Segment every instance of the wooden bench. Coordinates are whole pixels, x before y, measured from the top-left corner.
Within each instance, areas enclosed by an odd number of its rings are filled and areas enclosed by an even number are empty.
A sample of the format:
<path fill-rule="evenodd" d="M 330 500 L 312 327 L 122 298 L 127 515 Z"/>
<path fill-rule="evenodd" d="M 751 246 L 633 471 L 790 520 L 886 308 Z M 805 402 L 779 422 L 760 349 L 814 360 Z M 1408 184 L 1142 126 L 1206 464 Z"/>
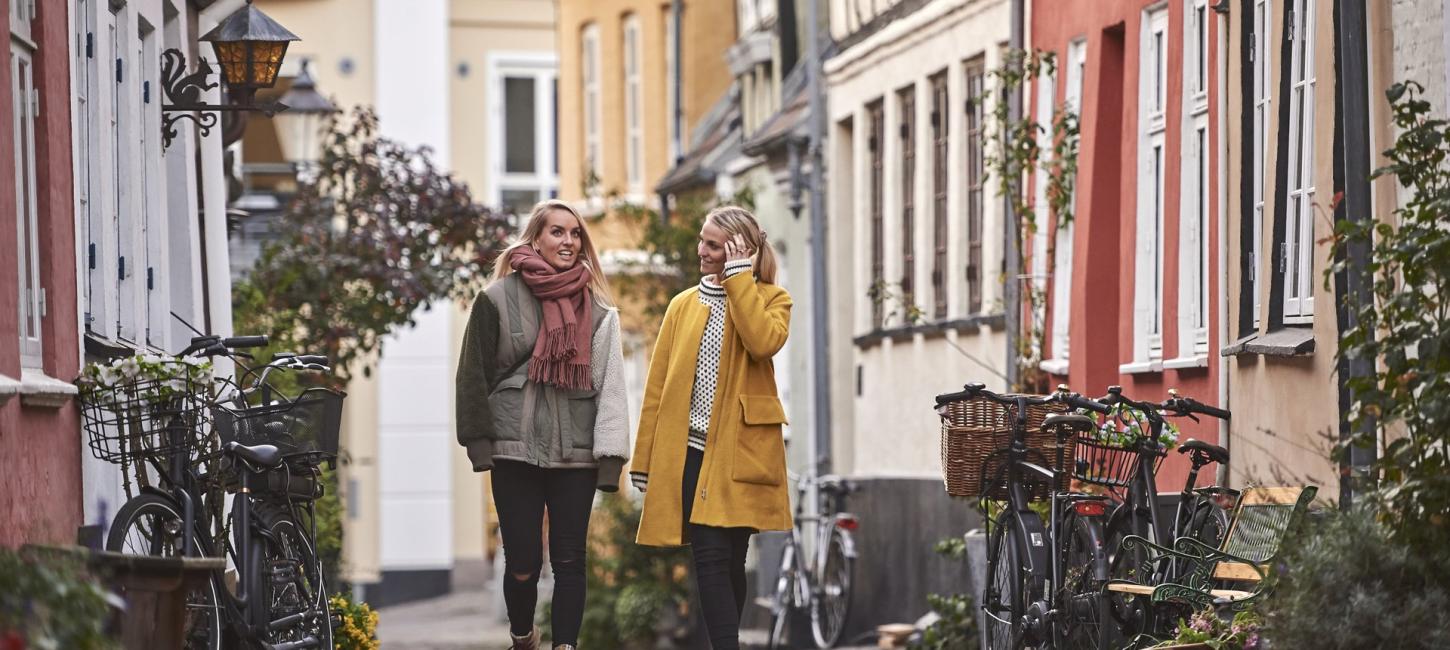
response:
<path fill-rule="evenodd" d="M 1287 533 L 1307 510 L 1317 491 L 1316 486 L 1253 488 L 1242 491 L 1229 530 L 1221 546 L 1213 548 L 1193 538 L 1185 537 L 1175 540 L 1172 548 L 1163 547 L 1138 536 L 1125 537 L 1121 548 L 1130 549 L 1140 545 L 1148 550 L 1134 577 L 1164 576 L 1166 567 L 1173 567 L 1171 580 L 1110 580 L 1105 586 L 1106 591 L 1149 598 L 1153 604 L 1168 603 L 1185 605 L 1197 610 L 1211 607 L 1235 611 L 1249 607 L 1263 596 L 1270 563 L 1278 556 Z"/>

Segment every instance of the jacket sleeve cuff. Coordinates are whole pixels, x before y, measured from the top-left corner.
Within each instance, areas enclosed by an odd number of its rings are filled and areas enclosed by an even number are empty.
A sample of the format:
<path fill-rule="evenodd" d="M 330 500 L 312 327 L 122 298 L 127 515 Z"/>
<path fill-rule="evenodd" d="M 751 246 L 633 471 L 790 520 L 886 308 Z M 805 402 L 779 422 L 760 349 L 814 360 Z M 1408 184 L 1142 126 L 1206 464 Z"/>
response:
<path fill-rule="evenodd" d="M 619 479 L 626 459 L 615 457 L 604 457 L 599 459 L 597 490 L 604 492 L 614 492 L 618 491 Z"/>
<path fill-rule="evenodd" d="M 648 479 L 648 475 L 643 473 L 631 472 L 630 475 L 631 482 L 636 489 L 642 493 L 646 491 Z"/>
<path fill-rule="evenodd" d="M 723 274 L 725 278 L 729 278 L 741 273 L 747 272 L 753 270 L 753 262 L 749 258 L 745 259 L 728 262 L 724 265 Z"/>
<path fill-rule="evenodd" d="M 466 451 L 472 465 L 473 471 L 479 472 L 492 470 L 494 449 L 493 440 L 486 438 L 477 438 L 467 442 Z"/>

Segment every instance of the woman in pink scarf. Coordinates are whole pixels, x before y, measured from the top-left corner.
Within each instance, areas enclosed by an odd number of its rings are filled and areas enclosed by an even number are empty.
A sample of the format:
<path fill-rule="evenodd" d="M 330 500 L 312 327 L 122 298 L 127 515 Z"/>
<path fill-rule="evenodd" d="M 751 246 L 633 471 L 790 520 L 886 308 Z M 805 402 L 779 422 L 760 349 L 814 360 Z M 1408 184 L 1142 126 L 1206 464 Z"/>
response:
<path fill-rule="evenodd" d="M 585 543 L 594 490 L 615 491 L 628 453 L 628 426 L 618 314 L 584 222 L 566 202 L 550 200 L 537 204 L 521 237 L 498 256 L 492 282 L 473 305 L 458 368 L 456 387 L 458 442 L 466 448 L 475 471 L 492 471 L 492 492 L 500 523 L 505 559 L 504 593 L 514 650 L 533 650 L 539 646 L 539 631 L 533 626 L 542 558 L 544 514 L 548 512 L 550 561 L 555 577 L 552 619 L 554 648 L 575 648 L 582 618 L 585 593 Z"/>

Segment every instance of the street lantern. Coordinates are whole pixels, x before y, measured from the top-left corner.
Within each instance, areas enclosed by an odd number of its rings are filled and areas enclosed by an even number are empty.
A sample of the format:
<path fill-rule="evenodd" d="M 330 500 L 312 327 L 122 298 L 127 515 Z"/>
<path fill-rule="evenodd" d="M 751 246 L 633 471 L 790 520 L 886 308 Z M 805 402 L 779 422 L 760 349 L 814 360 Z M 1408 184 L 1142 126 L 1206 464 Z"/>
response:
<path fill-rule="evenodd" d="M 300 170 L 308 169 L 316 164 L 321 155 L 323 137 L 322 132 L 325 121 L 338 110 L 328 99 L 316 90 L 316 84 L 310 72 L 308 59 L 302 59 L 301 68 L 290 89 L 278 100 L 288 108 L 274 117 L 279 143 L 284 159 Z"/>
<path fill-rule="evenodd" d="M 219 122 L 218 112 L 260 112 L 270 116 L 286 108 L 280 103 L 254 104 L 256 90 L 274 86 L 289 43 L 301 39 L 256 8 L 248 0 L 246 5 L 230 15 L 199 40 L 212 43 L 221 69 L 221 78 L 227 86 L 231 104 L 208 104 L 203 101 L 203 94 L 218 85 L 209 80 L 214 71 L 204 58 L 195 71 L 189 73 L 185 55 L 178 49 L 169 49 L 162 53 L 162 88 L 165 99 L 162 108 L 163 147 L 168 147 L 176 135 L 176 124 L 185 118 L 193 121 L 204 137 Z M 245 122 L 239 119 L 235 123 L 238 135 Z"/>
<path fill-rule="evenodd" d="M 274 87 L 289 42 L 301 39 L 258 9 L 248 0 L 246 6 L 233 13 L 199 40 L 212 43 L 225 81 L 232 97 L 239 104 L 249 104 L 257 89 Z"/>

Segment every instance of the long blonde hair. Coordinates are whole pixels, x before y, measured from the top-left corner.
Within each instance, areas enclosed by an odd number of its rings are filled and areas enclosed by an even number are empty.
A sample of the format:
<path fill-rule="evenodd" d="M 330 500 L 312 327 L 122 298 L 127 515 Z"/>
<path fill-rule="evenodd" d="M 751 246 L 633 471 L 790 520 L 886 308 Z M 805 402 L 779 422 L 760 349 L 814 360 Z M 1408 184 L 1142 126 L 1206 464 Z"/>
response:
<path fill-rule="evenodd" d="M 603 304 L 613 308 L 614 302 L 607 278 L 604 274 L 586 223 L 576 210 L 566 202 L 556 199 L 547 199 L 536 203 L 524 230 L 514 241 L 501 251 L 494 264 L 492 282 L 500 281 L 513 272 L 509 255 L 517 248 L 533 244 L 541 235 L 546 224 L 546 218 L 551 211 L 558 210 L 563 211 L 574 217 L 580 226 L 582 259 L 578 262 L 584 264 L 591 277 L 590 286 L 595 298 Z"/>
<path fill-rule="evenodd" d="M 747 243 L 757 251 L 754 272 L 758 280 L 772 284 L 776 281 L 778 265 L 775 253 L 754 215 L 744 208 L 733 205 L 722 205 L 711 210 L 705 218 L 705 222 L 712 222 L 731 236 L 742 235 Z"/>

